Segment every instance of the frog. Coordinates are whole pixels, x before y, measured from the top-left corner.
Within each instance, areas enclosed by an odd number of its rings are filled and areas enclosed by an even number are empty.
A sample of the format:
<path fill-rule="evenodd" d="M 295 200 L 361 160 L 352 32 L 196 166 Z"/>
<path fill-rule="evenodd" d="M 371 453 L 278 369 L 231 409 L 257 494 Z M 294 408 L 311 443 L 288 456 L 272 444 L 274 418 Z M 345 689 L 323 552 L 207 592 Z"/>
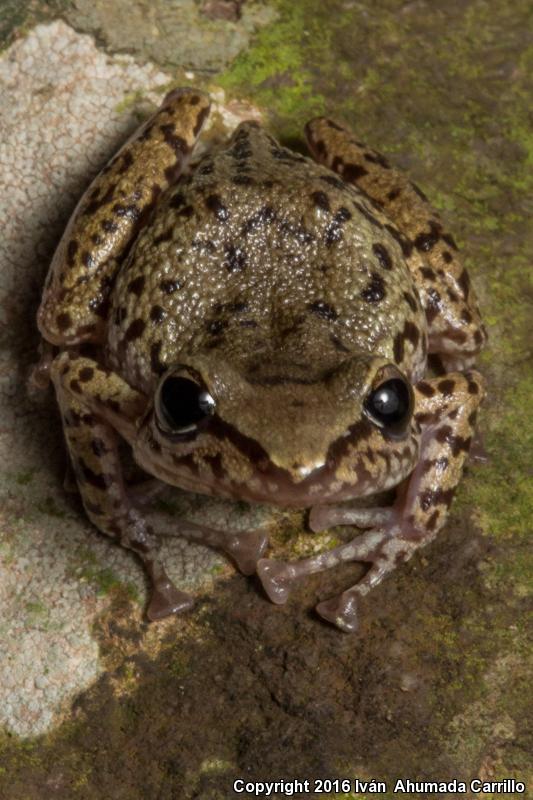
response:
<path fill-rule="evenodd" d="M 153 621 L 191 609 L 195 599 L 170 580 L 161 556 L 160 537 L 147 522 L 141 495 L 125 480 L 124 442 L 142 471 L 163 485 L 240 502 L 309 511 L 308 524 L 312 533 L 347 526 L 340 543 L 305 558 L 286 560 L 267 557 L 268 537 L 264 530 L 240 531 L 217 529 L 182 519 L 173 520 L 176 535 L 221 550 L 247 575 L 256 575 L 268 599 L 284 605 L 297 581 L 352 560 L 369 566 L 358 583 L 316 605 L 318 616 L 347 633 L 358 630 L 360 599 L 442 530 L 468 455 L 486 383 L 474 365 L 487 337 L 473 288 L 454 239 L 423 192 L 380 153 L 358 140 L 348 128 L 324 116 L 311 120 L 304 128 L 310 155 L 283 146 L 257 120 L 242 121 L 228 139 L 194 161 L 193 154 L 212 103 L 207 93 L 188 86 L 173 90 L 89 185 L 75 209 L 50 264 L 36 321 L 48 354 L 46 369 L 56 394 L 69 456 L 86 514 L 96 528 L 139 556 L 151 584 L 146 616 Z M 392 503 L 364 506 L 360 500 L 390 492 Z"/>

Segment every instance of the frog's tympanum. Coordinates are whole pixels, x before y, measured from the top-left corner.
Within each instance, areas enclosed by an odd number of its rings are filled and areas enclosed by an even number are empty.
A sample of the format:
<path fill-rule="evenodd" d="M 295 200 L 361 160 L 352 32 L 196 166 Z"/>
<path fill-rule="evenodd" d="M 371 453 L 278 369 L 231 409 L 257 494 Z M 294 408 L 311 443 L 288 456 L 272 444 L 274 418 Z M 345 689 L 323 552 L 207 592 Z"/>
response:
<path fill-rule="evenodd" d="M 484 395 L 483 378 L 470 368 L 486 337 L 473 291 L 453 239 L 421 191 L 377 153 L 336 123 L 321 117 L 308 123 L 306 133 L 313 160 L 283 147 L 256 122 L 241 123 L 225 146 L 205 155 L 192 170 L 187 164 L 210 105 L 204 93 L 182 88 L 169 93 L 162 105 L 95 179 L 79 203 L 54 256 L 38 315 L 39 329 L 56 354 L 49 368 L 61 410 L 66 440 L 86 512 L 97 528 L 140 555 L 153 585 L 147 615 L 152 620 L 190 608 L 192 599 L 172 584 L 158 555 L 158 542 L 124 480 L 118 445 L 125 439 L 142 469 L 162 482 L 195 492 L 286 507 L 310 508 L 309 527 L 314 531 L 347 524 L 362 529 L 354 538 L 320 554 L 289 562 L 263 558 L 268 539 L 262 533 L 221 531 L 177 520 L 177 534 L 225 550 L 245 574 L 257 573 L 270 600 L 283 604 L 295 579 L 349 561 L 367 562 L 370 569 L 356 585 L 317 606 L 318 614 L 347 632 L 357 628 L 357 600 L 442 528 L 471 444 L 477 409 Z M 351 508 L 345 502 L 395 487 L 397 496 L 391 507 Z M 427 378 L 428 353 L 438 366 L 437 377 Z"/>

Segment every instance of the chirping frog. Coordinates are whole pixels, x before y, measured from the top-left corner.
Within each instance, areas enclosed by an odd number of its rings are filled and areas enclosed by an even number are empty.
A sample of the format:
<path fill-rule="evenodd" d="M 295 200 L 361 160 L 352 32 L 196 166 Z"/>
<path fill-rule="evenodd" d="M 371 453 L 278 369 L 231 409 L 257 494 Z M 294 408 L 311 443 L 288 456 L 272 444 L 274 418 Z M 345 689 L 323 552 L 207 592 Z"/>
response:
<path fill-rule="evenodd" d="M 486 337 L 472 288 L 453 239 L 421 191 L 383 158 L 334 121 L 318 117 L 306 126 L 312 159 L 284 148 L 257 122 L 242 122 L 226 145 L 206 154 L 191 171 L 187 165 L 210 106 L 208 96 L 194 89 L 177 89 L 168 94 L 161 107 L 122 148 L 89 187 L 77 207 L 53 258 L 38 315 L 38 327 L 55 354 L 50 366 L 70 456 L 86 512 L 97 528 L 140 555 L 153 585 L 146 615 L 152 620 L 190 608 L 193 600 L 170 581 L 158 552 L 158 542 L 124 480 L 117 443 L 125 439 L 142 469 L 162 482 L 195 492 L 286 507 L 310 508 L 309 526 L 315 531 L 346 524 L 362 529 L 352 539 L 313 557 L 287 562 L 265 558 L 266 535 L 218 530 L 181 520 L 176 523 L 179 535 L 225 550 L 245 574 L 257 572 L 271 601 L 283 604 L 295 579 L 349 560 L 367 562 L 371 568 L 356 585 L 317 606 L 318 614 L 347 632 L 357 628 L 357 600 L 442 528 L 469 449 L 484 384 L 472 364 Z M 354 508 L 343 502 L 396 487 L 396 499 L 390 507 Z M 428 353 L 437 365 L 437 377 L 427 378 Z"/>

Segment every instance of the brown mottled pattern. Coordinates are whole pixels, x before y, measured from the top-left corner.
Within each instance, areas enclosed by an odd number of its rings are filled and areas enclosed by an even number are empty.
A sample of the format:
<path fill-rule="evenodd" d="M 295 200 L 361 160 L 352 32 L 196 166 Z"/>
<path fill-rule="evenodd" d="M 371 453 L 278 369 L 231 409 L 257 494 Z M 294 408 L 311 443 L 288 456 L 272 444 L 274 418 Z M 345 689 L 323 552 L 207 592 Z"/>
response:
<path fill-rule="evenodd" d="M 413 245 L 414 251 L 408 262 L 412 268 L 421 300 L 428 312 L 430 352 L 447 353 L 452 358 L 458 354 L 463 358 L 466 353 L 473 355 L 479 351 L 487 338 L 480 316 L 474 292 L 468 279 L 468 275 L 459 258 L 455 241 L 445 229 L 438 213 L 429 203 L 424 194 L 403 174 L 393 169 L 381 155 L 355 139 L 349 131 L 325 118 L 318 118 L 307 124 L 306 131 L 310 148 L 318 161 L 327 165 L 349 183 L 354 183 L 372 198 Z"/>
<path fill-rule="evenodd" d="M 200 125 L 210 107 L 208 97 L 196 91 L 184 89 L 170 92 L 161 107 L 120 151 L 92 183 L 82 198 L 60 242 L 50 268 L 51 281 L 45 290 L 38 316 L 39 327 L 44 337 L 55 344 L 73 344 L 86 340 L 101 341 L 105 331 L 105 322 L 97 310 L 108 296 L 118 259 L 125 252 L 162 191 L 177 179 L 194 144 Z M 90 240 L 93 244 L 89 252 L 83 245 Z"/>
<path fill-rule="evenodd" d="M 425 359 L 425 320 L 397 233 L 390 233 L 388 218 L 356 189 L 341 182 L 312 161 L 283 148 L 256 123 L 243 123 L 235 132 L 226 149 L 204 159 L 195 171 L 159 202 L 149 228 L 142 230 L 127 260 L 118 273 L 112 304 L 126 308 L 126 315 L 110 315 L 109 344 L 111 361 L 136 385 L 148 391 L 163 366 L 175 363 L 184 355 L 211 349 L 247 372 L 250 355 L 261 349 L 265 358 L 282 348 L 290 360 L 291 350 L 311 352 L 315 372 L 339 362 L 345 352 L 366 352 L 394 359 L 394 336 L 403 335 L 407 323 L 421 331 L 417 341 L 406 338 L 398 364 L 408 375 L 420 375 Z M 248 297 L 246 319 L 230 310 Z M 254 181 L 236 186 L 234 178 L 246 174 Z M 147 281 L 140 298 L 135 290 L 145 277 Z M 141 333 L 139 319 L 150 321 Z M 180 215 L 184 207 L 192 210 L 187 216 Z M 412 302 L 404 302 L 406 291 Z"/>

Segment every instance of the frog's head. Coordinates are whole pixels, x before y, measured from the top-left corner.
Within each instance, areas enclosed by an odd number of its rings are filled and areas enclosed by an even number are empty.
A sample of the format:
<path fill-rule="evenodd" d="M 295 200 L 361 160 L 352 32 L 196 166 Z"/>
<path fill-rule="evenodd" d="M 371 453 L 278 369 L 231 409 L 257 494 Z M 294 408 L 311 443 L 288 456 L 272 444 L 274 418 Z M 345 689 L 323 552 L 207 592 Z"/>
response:
<path fill-rule="evenodd" d="M 303 507 L 373 493 L 395 486 L 413 469 L 418 453 L 419 427 L 413 417 L 413 392 L 409 380 L 388 360 L 363 355 L 351 357 L 339 366 L 312 374 L 308 368 L 268 363 L 246 374 L 221 360 L 205 358 L 171 367 L 160 379 L 152 405 L 140 424 L 134 450 L 137 460 L 165 482 L 199 492 L 282 505 Z"/>

